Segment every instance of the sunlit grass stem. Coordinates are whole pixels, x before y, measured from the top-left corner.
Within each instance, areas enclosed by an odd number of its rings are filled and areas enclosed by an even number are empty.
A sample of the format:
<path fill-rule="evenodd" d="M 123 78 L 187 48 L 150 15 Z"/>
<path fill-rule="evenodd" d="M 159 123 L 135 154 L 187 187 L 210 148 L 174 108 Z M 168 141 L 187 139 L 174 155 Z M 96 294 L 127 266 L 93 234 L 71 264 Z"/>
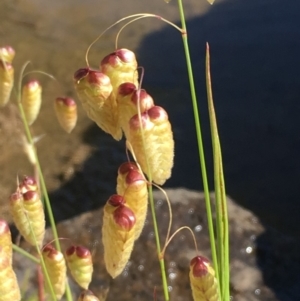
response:
<path fill-rule="evenodd" d="M 216 274 L 218 280 L 218 265 L 216 248 L 214 232 L 213 220 L 212 215 L 210 198 L 205 159 L 204 149 L 202 136 L 201 129 L 199 112 L 198 108 L 194 82 L 192 66 L 190 56 L 185 18 L 183 6 L 181 0 L 178 0 L 178 4 L 180 16 L 183 32 L 182 36 L 184 49 L 186 60 L 189 81 L 194 115 L 196 133 L 197 137 L 198 148 L 201 170 L 204 192 L 208 223 L 209 233 L 213 264 Z"/>
<path fill-rule="evenodd" d="M 36 150 L 34 146 L 34 141 L 27 121 L 21 99 L 22 82 L 24 71 L 27 66 L 30 63 L 28 62 L 23 65 L 21 70 L 18 84 L 17 97 L 17 103 L 26 134 L 26 138 L 32 147 L 36 161 L 36 167 L 38 171 L 41 188 L 43 193 L 44 203 L 46 207 L 48 216 L 53 234 L 55 247 L 59 251 L 61 251 L 61 248 L 55 221 L 53 213 L 45 182 L 43 174 L 39 160 Z M 36 248 L 41 258 L 41 262 L 42 268 L 45 273 L 46 279 L 49 284 L 48 274 L 46 270 L 45 265 L 40 252 L 39 248 Z M 69 301 L 73 300 L 70 288 L 67 281 L 66 290 L 67 300 Z M 55 301 L 56 299 L 55 294 L 54 294 L 52 286 L 50 284 L 50 292 Z"/>
<path fill-rule="evenodd" d="M 154 233 L 156 244 L 158 258 L 160 266 L 164 295 L 165 301 L 169 301 L 169 295 L 167 279 L 165 265 L 164 258 L 160 256 L 161 254 L 161 248 L 160 241 L 159 228 L 157 222 L 153 193 L 152 182 L 152 177 L 151 170 L 148 159 L 146 154 L 147 154 L 146 150 L 147 146 L 145 141 L 145 137 L 142 125 L 140 102 L 139 100 L 137 103 L 137 108 L 139 121 L 141 130 L 141 134 L 143 149 L 145 156 L 147 168 L 147 172 L 148 180 L 150 184 L 148 188 L 149 198 L 149 200 L 151 211 L 153 221 L 153 225 Z"/>

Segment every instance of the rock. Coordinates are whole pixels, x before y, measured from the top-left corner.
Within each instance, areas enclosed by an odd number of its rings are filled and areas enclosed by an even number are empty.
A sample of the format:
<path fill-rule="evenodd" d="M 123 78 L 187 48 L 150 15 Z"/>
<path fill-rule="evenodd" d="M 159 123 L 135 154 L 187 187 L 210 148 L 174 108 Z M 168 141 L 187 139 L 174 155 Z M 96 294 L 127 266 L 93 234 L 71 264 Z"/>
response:
<path fill-rule="evenodd" d="M 299 281 L 300 251 L 299 242 L 293 239 L 288 239 L 271 229 L 263 227 L 257 218 L 250 212 L 237 205 L 232 199 L 228 198 L 228 206 L 230 237 L 231 269 L 231 291 L 235 301 L 282 300 L 287 301 L 300 299 L 300 294 L 298 286 Z M 90 248 L 93 254 L 94 266 L 94 274 L 90 288 L 96 295 L 103 296 L 108 292 L 107 301 L 114 300 L 122 301 L 129 300 L 152 300 L 155 292 L 159 296 L 163 294 L 161 287 L 161 280 L 150 211 L 141 237 L 136 242 L 131 258 L 122 274 L 113 281 L 106 272 L 103 261 L 103 249 L 101 239 L 102 208 L 62 222 L 58 226 L 58 233 L 61 238 L 62 248 L 66 249 L 71 244 L 80 244 Z M 196 238 L 200 255 L 210 257 L 210 246 L 207 228 L 207 223 L 203 193 L 179 188 L 181 189 L 166 189 L 167 194 L 171 202 L 173 214 L 172 233 L 183 226 L 190 226 Z M 194 243 L 190 232 L 184 229 L 177 234 L 167 248 L 165 255 L 165 261 L 171 295 L 171 300 L 182 301 L 192 300 L 188 278 L 189 261 L 196 255 Z M 161 191 L 155 191 L 154 194 L 161 245 L 164 244 L 169 221 L 168 205 Z M 24 279 L 23 275 L 27 273 L 32 265 L 19 254 L 15 254 L 15 266 L 19 279 Z M 77 285 L 71 282 L 73 292 L 78 295 L 80 291 Z M 50 228 L 47 232 L 47 241 L 51 240 Z M 22 245 L 28 250 L 28 246 Z"/>

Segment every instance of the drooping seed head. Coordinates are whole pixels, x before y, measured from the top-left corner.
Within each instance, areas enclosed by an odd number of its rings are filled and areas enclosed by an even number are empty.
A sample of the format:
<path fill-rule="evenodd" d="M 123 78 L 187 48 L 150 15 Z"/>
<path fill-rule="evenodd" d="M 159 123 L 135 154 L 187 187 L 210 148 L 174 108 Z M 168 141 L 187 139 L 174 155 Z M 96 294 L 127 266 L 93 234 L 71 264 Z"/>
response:
<path fill-rule="evenodd" d="M 123 48 L 124 49 L 119 49 L 109 54 L 105 57 L 102 60 L 100 64 L 101 68 L 101 70 L 105 73 L 107 68 L 114 67 L 112 68 L 117 68 L 122 65 L 125 64 L 134 64 L 136 63 L 136 59 L 135 54 L 131 51 L 127 49 Z"/>
<path fill-rule="evenodd" d="M 61 105 L 65 105 L 67 107 L 76 107 L 76 103 L 75 100 L 69 97 L 58 97 L 55 99 L 57 100 L 55 101 Z"/>
<path fill-rule="evenodd" d="M 153 106 L 148 110 L 141 114 L 141 122 L 140 122 L 138 114 L 137 114 L 131 118 L 130 122 L 130 126 L 133 130 L 137 130 L 141 128 L 149 130 L 154 126 L 152 125 L 157 125 L 165 122 L 168 121 L 168 115 L 165 110 L 161 107 L 157 106 Z"/>
<path fill-rule="evenodd" d="M 2 60 L 8 63 L 12 63 L 12 61 L 15 55 L 15 50 L 10 46 L 5 46 L 0 48 L 0 60 Z"/>
<path fill-rule="evenodd" d="M 132 229 L 136 222 L 136 220 L 135 216 L 133 212 L 130 208 L 123 205 L 120 205 L 113 213 L 113 217 L 115 222 L 123 229 L 127 231 L 129 231 Z"/>
<path fill-rule="evenodd" d="M 5 220 L 1 219 L 0 220 L 0 236 L 9 232 L 10 232 L 10 230 L 8 224 Z"/>
<path fill-rule="evenodd" d="M 12 267 L 11 260 L 7 255 L 5 250 L 2 248 L 0 248 L 0 287 L 1 289 L 0 294 L 1 292 L 0 299 L 2 301 L 9 301 L 13 300 L 16 301 L 20 301 L 21 299 L 21 295 L 20 290 L 16 276 L 15 272 L 14 272 Z"/>
<path fill-rule="evenodd" d="M 125 163 L 121 164 L 118 170 L 118 173 L 123 175 L 127 174 L 130 170 L 138 170 L 138 168 L 136 164 L 134 163 L 136 162 L 123 162 Z"/>
<path fill-rule="evenodd" d="M 82 258 L 87 258 L 91 256 L 90 250 L 82 246 L 70 246 L 66 251 L 66 255 L 69 256 L 73 256 L 71 255 L 76 254 L 77 257 Z"/>
<path fill-rule="evenodd" d="M 10 98 L 11 93 L 14 83 L 14 69 L 12 65 L 8 62 L 3 62 L 5 61 L 0 60 L 0 107 L 4 107 L 8 102 Z"/>
<path fill-rule="evenodd" d="M 95 70 L 85 67 L 87 68 L 82 68 L 78 70 L 74 73 L 74 81 L 78 82 L 78 83 L 83 81 L 86 83 L 91 84 L 95 84 L 103 86 L 106 86 L 110 84 L 110 79 L 103 73 L 97 70 Z"/>
<path fill-rule="evenodd" d="M 197 256 L 193 258 L 190 263 L 191 269 L 192 267 L 193 275 L 196 277 L 201 277 L 205 276 L 208 272 L 208 268 L 210 264 L 209 260 L 205 257 L 201 256 Z"/>
<path fill-rule="evenodd" d="M 31 80 L 24 85 L 22 89 L 22 103 L 27 122 L 30 125 L 35 121 L 39 113 L 41 105 L 42 99 L 42 88 L 38 80 Z"/>
<path fill-rule="evenodd" d="M 71 247 L 67 249 L 65 253 L 66 257 L 66 260 L 71 273 L 74 279 L 82 288 L 87 289 L 92 279 L 93 268 L 92 257 L 91 253 L 90 253 L 89 249 L 86 248 L 82 246 L 71 246 Z"/>
<path fill-rule="evenodd" d="M 57 118 L 62 128 L 68 133 L 70 133 L 74 128 L 76 124 L 77 120 L 77 105 L 75 101 L 71 98 L 67 97 L 57 97 L 54 103 L 54 106 Z"/>
<path fill-rule="evenodd" d="M 125 200 L 121 195 L 115 194 L 111 196 L 110 197 L 107 202 L 111 205 L 115 207 L 117 207 L 123 205 L 125 202 Z"/>
<path fill-rule="evenodd" d="M 39 199 L 39 195 L 37 191 L 32 191 L 30 190 L 28 191 L 23 194 L 23 198 L 25 202 L 35 201 Z"/>
<path fill-rule="evenodd" d="M 63 254 L 54 248 L 52 245 L 49 244 L 43 248 L 42 254 L 49 258 L 50 259 L 57 261 L 59 261 L 63 258 Z"/>
<path fill-rule="evenodd" d="M 82 103 L 87 104 L 92 107 L 96 109 L 100 109 L 103 105 L 105 100 L 109 97 L 111 93 L 113 88 L 109 77 L 103 73 L 97 70 L 93 70 L 89 68 L 82 68 L 75 72 L 74 77 L 75 88 Z"/>
<path fill-rule="evenodd" d="M 140 119 L 138 114 L 137 114 L 132 117 L 129 122 L 130 129 L 134 130 L 135 131 L 139 130 L 142 128 L 145 130 L 151 130 L 149 129 L 153 128 L 153 124 L 150 120 L 150 118 L 147 111 L 141 114 L 141 118 Z"/>
<path fill-rule="evenodd" d="M 124 97 L 129 95 L 133 94 L 134 91 L 136 91 L 136 87 L 135 84 L 128 82 L 124 82 L 126 83 L 122 83 L 118 88 L 118 94 Z"/>
<path fill-rule="evenodd" d="M 162 123 L 168 120 L 168 115 L 166 111 L 161 107 L 157 106 L 154 106 L 148 110 L 148 113 L 149 117 L 153 123 L 158 124 Z"/>
<path fill-rule="evenodd" d="M 85 291 L 83 291 L 80 295 L 77 301 L 99 301 L 99 300 L 91 291 L 87 290 Z"/>
<path fill-rule="evenodd" d="M 37 191 L 38 188 L 36 180 L 32 177 L 28 176 L 24 176 L 23 180 L 22 181 L 19 186 L 21 193 L 24 193 L 30 190 L 33 191 Z"/>
<path fill-rule="evenodd" d="M 14 202 L 23 201 L 23 197 L 22 193 L 18 190 L 17 191 L 11 194 L 10 198 L 10 202 Z"/>
<path fill-rule="evenodd" d="M 12 244 L 11 233 L 8 224 L 5 220 L 1 219 L 0 220 L 0 247 L 2 248 L 3 252 L 3 253 L 8 259 L 11 264 L 12 261 Z"/>
<path fill-rule="evenodd" d="M 154 102 L 152 97 L 143 89 L 139 90 L 134 91 L 134 92 L 131 99 L 133 103 L 137 106 L 139 101 L 140 105 L 141 112 L 148 110 L 154 106 Z"/>
<path fill-rule="evenodd" d="M 127 175 L 125 180 L 127 185 L 131 185 L 135 183 L 136 185 L 139 182 L 144 183 L 145 181 L 144 177 L 143 176 L 140 172 L 139 170 L 130 170 Z"/>
<path fill-rule="evenodd" d="M 49 279 L 51 283 L 52 288 L 57 300 L 61 299 L 65 291 L 66 287 L 66 264 L 64 256 L 60 251 L 56 250 L 53 246 L 48 244 L 42 250 L 42 254 Z M 45 280 L 45 286 L 46 292 L 50 292 L 50 288 Z M 45 274 L 43 278 L 45 279 Z"/>
<path fill-rule="evenodd" d="M 91 256 L 90 250 L 89 249 L 82 246 L 77 246 L 76 249 L 76 255 L 80 258 L 87 258 Z"/>

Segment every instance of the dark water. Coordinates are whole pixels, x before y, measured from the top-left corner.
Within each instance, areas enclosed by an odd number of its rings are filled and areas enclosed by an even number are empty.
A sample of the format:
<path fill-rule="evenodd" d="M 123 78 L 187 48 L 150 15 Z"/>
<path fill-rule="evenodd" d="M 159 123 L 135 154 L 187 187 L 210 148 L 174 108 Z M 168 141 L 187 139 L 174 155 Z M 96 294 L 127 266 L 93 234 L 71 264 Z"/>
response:
<path fill-rule="evenodd" d="M 300 64 L 300 21 L 299 17 L 300 3 L 296 1 L 227 1 L 213 6 L 209 12 L 203 16 L 189 19 L 187 23 L 189 38 L 203 127 L 207 158 L 211 161 L 206 99 L 204 69 L 205 41 L 210 42 L 214 96 L 223 152 L 227 192 L 242 205 L 252 210 L 266 223 L 286 233 L 300 235 L 300 228 L 298 220 L 300 206 L 299 194 L 300 162 L 299 158 L 300 148 L 300 124 L 299 120 L 300 102 L 299 68 Z M 139 61 L 146 69 L 144 86 L 157 89 L 156 96 L 168 109 L 173 120 L 176 143 L 176 160 L 174 175 L 167 185 L 172 187 L 181 186 L 196 189 L 200 187 L 196 144 L 193 128 L 193 117 L 190 103 L 182 45 L 175 31 L 169 27 L 161 31 L 147 35 L 139 48 Z M 211 177 L 211 164 L 208 164 Z"/>

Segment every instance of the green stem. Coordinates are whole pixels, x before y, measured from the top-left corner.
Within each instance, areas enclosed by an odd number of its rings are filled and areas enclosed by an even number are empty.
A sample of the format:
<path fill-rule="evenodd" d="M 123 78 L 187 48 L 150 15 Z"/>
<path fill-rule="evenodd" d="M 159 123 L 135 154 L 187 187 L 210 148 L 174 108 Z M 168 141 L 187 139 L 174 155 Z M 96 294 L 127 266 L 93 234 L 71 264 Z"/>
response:
<path fill-rule="evenodd" d="M 167 279 L 164 258 L 161 258 L 161 248 L 159 234 L 158 226 L 156 216 L 154 200 L 153 196 L 152 183 L 152 175 L 147 155 L 147 150 L 146 152 L 147 147 L 145 139 L 144 131 L 142 126 L 141 113 L 139 105 L 139 101 L 138 103 L 138 116 L 141 130 L 141 134 L 143 149 L 145 156 L 147 168 L 147 174 L 148 180 L 150 184 L 148 189 L 149 195 L 149 201 L 152 215 L 154 232 L 155 235 L 156 245 L 159 261 L 161 272 L 163 288 L 165 301 L 169 301 L 169 295 Z"/>
<path fill-rule="evenodd" d="M 14 244 L 12 244 L 12 249 L 17 252 L 28 258 L 38 264 L 40 264 L 40 260 L 34 256 L 18 246 Z"/>
<path fill-rule="evenodd" d="M 152 185 L 150 185 L 148 190 L 149 192 L 149 199 L 151 210 L 153 221 L 153 225 L 155 236 L 156 243 L 158 255 L 159 255 L 159 262 L 161 271 L 163 288 L 164 292 L 164 296 L 166 301 L 169 301 L 169 295 L 167 279 L 164 258 L 160 257 L 161 252 L 161 248 L 160 244 L 158 227 L 157 222 L 155 209 L 154 200 L 153 196 Z"/>
<path fill-rule="evenodd" d="M 189 49 L 185 19 L 184 11 L 182 1 L 178 0 L 178 4 L 179 8 L 180 16 L 183 32 L 182 36 L 188 72 L 193 109 L 195 122 L 196 136 L 197 134 L 198 149 L 202 176 L 206 207 L 208 223 L 209 233 L 213 263 L 217 279 L 218 277 L 218 266 L 215 242 L 213 220 L 212 215 L 210 198 L 209 191 L 206 168 L 204 151 L 203 142 L 201 131 L 200 118 L 198 111 L 197 99 L 196 97 L 194 81 L 192 68 Z"/>
<path fill-rule="evenodd" d="M 23 107 L 21 101 L 18 101 L 18 105 L 20 113 L 21 113 L 21 117 L 23 121 L 28 142 L 32 145 L 36 160 L 36 165 L 39 175 L 42 190 L 45 201 L 45 205 L 47 210 L 48 215 L 52 231 L 53 231 L 53 236 L 55 240 L 55 245 L 57 250 L 61 252 L 61 249 L 58 237 L 55 220 L 53 214 L 48 194 L 45 182 L 41 168 L 37 154 L 34 146 L 34 142 L 27 123 L 26 118 Z"/>
<path fill-rule="evenodd" d="M 17 101 L 18 106 L 21 117 L 24 127 L 26 135 L 28 141 L 32 147 L 36 161 L 36 167 L 38 171 L 39 175 L 40 182 L 45 202 L 44 203 L 46 207 L 51 228 L 53 233 L 54 241 L 55 246 L 57 250 L 61 252 L 61 248 L 55 221 L 50 201 L 43 174 L 37 153 L 35 148 L 34 143 L 29 127 L 24 110 L 21 99 L 22 79 L 22 74 L 24 74 L 24 71 L 28 64 L 28 62 L 23 65 L 21 70 L 18 84 Z M 48 276 L 43 259 L 40 252 L 39 248 L 37 247 L 39 254 L 41 257 L 41 264 L 46 277 L 47 281 L 49 281 Z M 73 299 L 71 294 L 67 294 L 67 300 L 70 301 Z M 70 288 L 68 282 L 66 288 L 70 293 Z M 51 293 L 53 296 L 53 289 L 51 285 L 50 286 Z"/>

